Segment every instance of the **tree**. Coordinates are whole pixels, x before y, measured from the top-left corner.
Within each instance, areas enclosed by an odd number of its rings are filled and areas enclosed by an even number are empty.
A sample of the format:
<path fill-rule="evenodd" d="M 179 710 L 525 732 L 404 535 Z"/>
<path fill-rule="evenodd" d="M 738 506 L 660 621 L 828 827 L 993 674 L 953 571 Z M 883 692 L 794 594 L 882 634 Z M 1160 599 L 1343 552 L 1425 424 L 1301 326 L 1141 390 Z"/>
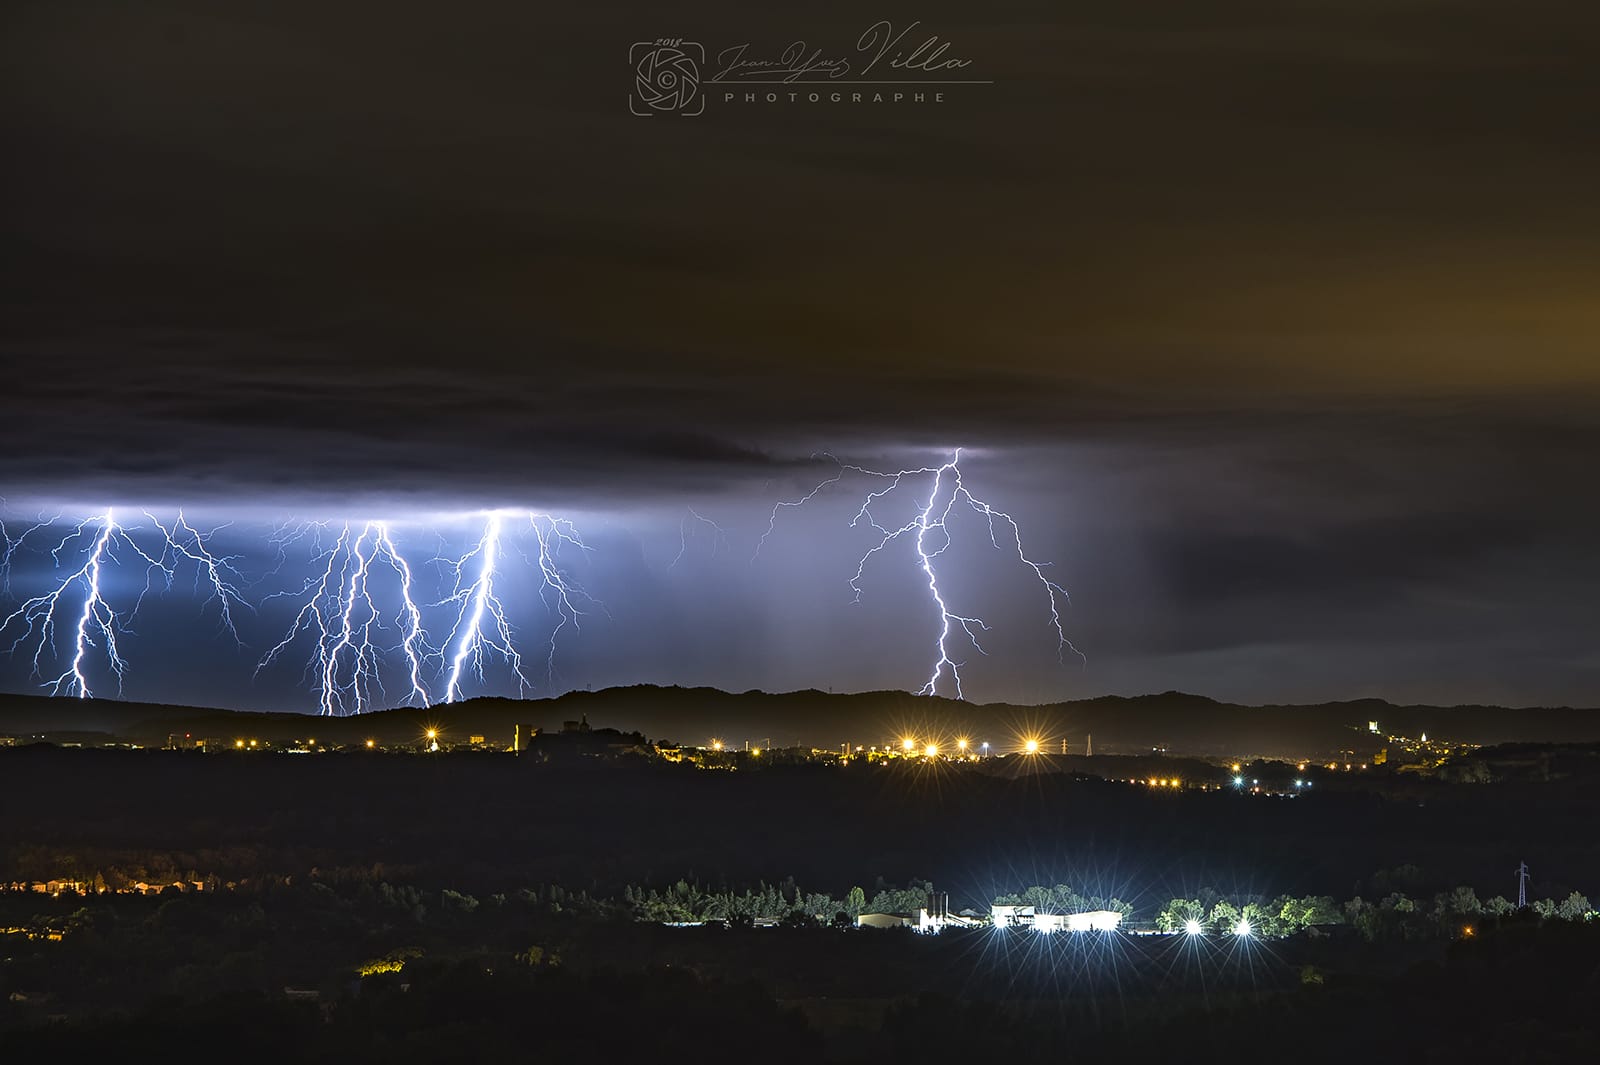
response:
<path fill-rule="evenodd" d="M 470 894 L 459 893 L 450 889 L 444 889 L 441 893 L 441 905 L 446 909 L 453 909 L 465 913 L 470 913 L 477 909 L 480 901 Z"/>
<path fill-rule="evenodd" d="M 1416 911 L 1415 902 L 1401 892 L 1393 892 L 1380 903 L 1384 909 L 1397 913 L 1410 914 Z"/>
<path fill-rule="evenodd" d="M 1358 932 L 1362 937 L 1370 942 L 1379 938 L 1383 928 L 1382 913 L 1379 908 L 1357 896 L 1346 903 L 1344 909 L 1346 919 Z"/>
<path fill-rule="evenodd" d="M 1498 917 L 1506 916 L 1515 911 L 1515 906 L 1502 896 L 1498 895 L 1486 901 L 1483 905 L 1484 912 L 1491 916 Z"/>
<path fill-rule="evenodd" d="M 1240 918 L 1240 910 L 1227 900 L 1218 900 L 1209 913 L 1206 922 L 1213 931 L 1230 933 L 1234 931 Z"/>
<path fill-rule="evenodd" d="M 1404 864 L 1389 870 L 1380 871 L 1372 877 L 1373 890 L 1387 892 L 1397 892 L 1405 890 L 1414 890 L 1422 885 L 1423 873 L 1416 865 Z"/>
<path fill-rule="evenodd" d="M 804 913 L 818 921 L 828 921 L 833 914 L 839 910 L 839 903 L 830 896 L 822 893 L 810 893 L 804 897 L 799 907 Z"/>
<path fill-rule="evenodd" d="M 866 897 L 863 889 L 858 886 L 853 886 L 848 893 L 845 902 L 844 911 L 853 919 L 859 916 L 866 906 Z"/>
<path fill-rule="evenodd" d="M 1447 906 L 1450 913 L 1459 916 L 1480 915 L 1483 911 L 1483 907 L 1474 890 L 1469 886 L 1459 886 L 1451 891 L 1447 897 Z"/>
<path fill-rule="evenodd" d="M 1184 930 L 1189 921 L 1205 922 L 1206 912 L 1198 899 L 1173 899 L 1158 912 L 1155 919 L 1156 926 L 1160 931 L 1170 933 Z"/>
<path fill-rule="evenodd" d="M 1554 908 L 1556 916 L 1564 920 L 1573 921 L 1583 920 L 1589 912 L 1593 909 L 1588 898 L 1574 890 Z"/>
<path fill-rule="evenodd" d="M 1302 900 L 1303 913 L 1302 920 L 1304 925 L 1333 925 L 1343 923 L 1344 919 L 1341 909 L 1332 896 L 1309 896 Z"/>

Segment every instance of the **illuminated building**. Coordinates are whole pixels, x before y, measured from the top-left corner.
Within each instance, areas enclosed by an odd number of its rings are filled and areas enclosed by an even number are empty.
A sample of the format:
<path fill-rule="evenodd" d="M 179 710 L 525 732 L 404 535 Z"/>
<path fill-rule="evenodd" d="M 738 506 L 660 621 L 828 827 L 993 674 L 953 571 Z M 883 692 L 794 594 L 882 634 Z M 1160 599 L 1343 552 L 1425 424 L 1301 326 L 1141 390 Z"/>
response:
<path fill-rule="evenodd" d="M 996 928 L 1028 928 L 1041 933 L 1068 932 L 1115 931 L 1120 925 L 1123 916 L 1119 911 L 1102 910 L 1065 914 L 1039 914 L 1034 906 L 996 905 L 992 909 L 992 921 Z"/>

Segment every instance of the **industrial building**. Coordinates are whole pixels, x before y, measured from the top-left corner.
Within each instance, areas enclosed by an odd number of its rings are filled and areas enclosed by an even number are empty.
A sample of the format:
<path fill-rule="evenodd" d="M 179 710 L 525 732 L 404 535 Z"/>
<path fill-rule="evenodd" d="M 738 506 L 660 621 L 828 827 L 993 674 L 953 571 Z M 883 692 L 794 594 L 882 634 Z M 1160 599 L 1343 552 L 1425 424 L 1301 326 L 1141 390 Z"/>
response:
<path fill-rule="evenodd" d="M 1032 905 L 994 905 L 990 914 L 995 928 L 1027 928 L 1040 933 L 1106 931 L 1116 931 L 1120 925 L 1123 916 L 1119 911 L 1099 910 L 1065 914 L 1040 914 Z"/>

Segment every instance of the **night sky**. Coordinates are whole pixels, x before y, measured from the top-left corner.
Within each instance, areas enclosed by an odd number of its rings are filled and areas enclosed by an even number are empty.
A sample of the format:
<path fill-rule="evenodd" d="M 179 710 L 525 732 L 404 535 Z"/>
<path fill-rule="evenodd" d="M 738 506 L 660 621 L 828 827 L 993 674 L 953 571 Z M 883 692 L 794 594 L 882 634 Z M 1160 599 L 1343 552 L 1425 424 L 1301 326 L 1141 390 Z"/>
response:
<path fill-rule="evenodd" d="M 972 524 L 947 559 L 948 586 L 993 625 L 987 660 L 969 655 L 969 698 L 1029 702 L 1176 688 L 1249 703 L 1382 696 L 1400 701 L 1594 705 L 1600 685 L 1600 478 L 1600 137 L 1600 9 L 1585 1 L 1407 0 L 914 4 L 874 13 L 857 5 L 430 3 L 153 3 L 10 3 L 0 29 L 3 212 L 0 480 L 8 530 L 44 512 L 185 507 L 241 552 L 254 599 L 298 584 L 292 568 L 269 576 L 268 529 L 289 519 L 391 518 L 415 562 L 471 544 L 486 508 L 531 508 L 572 517 L 594 550 L 570 571 L 605 606 L 560 648 L 558 674 L 531 692 L 644 681 L 741 688 L 918 688 L 938 621 L 907 551 L 873 561 L 859 606 L 846 583 L 874 537 L 848 524 L 870 483 L 856 478 L 781 516 L 759 560 L 751 559 L 773 503 L 803 495 L 836 470 L 818 451 L 880 470 L 940 461 L 959 445 L 971 489 L 1019 519 L 1028 549 L 1072 595 L 1064 628 L 1083 656 L 1058 658 L 1043 599 Z M 774 55 L 794 39 L 843 55 L 878 16 L 946 41 L 985 85 L 950 86 L 942 103 L 725 103 L 717 93 L 696 116 L 630 114 L 630 44 L 667 35 Z M 185 584 L 151 603 L 125 644 L 128 697 L 308 709 L 297 667 L 250 676 L 293 612 L 279 599 L 244 621 L 238 650 Z M 516 617 L 537 659 L 550 622 L 523 567 Z M 6 611 L 49 584 L 49 555 L 19 552 Z M 21 654 L 0 661 L 0 689 L 36 691 Z"/>

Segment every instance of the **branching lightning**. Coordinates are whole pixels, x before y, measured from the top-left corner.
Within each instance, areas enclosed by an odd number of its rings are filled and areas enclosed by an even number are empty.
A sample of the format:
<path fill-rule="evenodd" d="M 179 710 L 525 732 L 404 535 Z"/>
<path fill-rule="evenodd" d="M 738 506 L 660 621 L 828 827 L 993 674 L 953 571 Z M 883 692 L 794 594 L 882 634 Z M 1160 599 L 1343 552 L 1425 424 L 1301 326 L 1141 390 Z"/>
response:
<path fill-rule="evenodd" d="M 1065 589 L 1045 573 L 1048 563 L 1035 562 L 1026 555 L 1019 524 L 1008 514 L 973 495 L 964 482 L 959 464 L 961 451 L 957 448 L 948 461 L 938 465 L 884 472 L 839 462 L 831 455 L 824 456 L 838 464 L 838 472 L 797 500 L 780 501 L 772 508 L 767 529 L 759 539 L 753 562 L 774 530 L 781 508 L 802 506 L 850 472 L 885 482 L 882 487 L 868 492 L 849 525 L 853 528 L 865 523 L 879 534 L 879 541 L 863 554 L 849 583 L 856 604 L 861 602 L 864 573 L 873 558 L 904 538 L 913 542 L 917 561 L 940 620 L 932 670 L 918 694 L 937 695 L 945 678 L 957 698 L 965 698 L 961 670 L 964 663 L 952 657 L 950 641 L 957 628 L 980 654 L 987 654 L 978 636 L 990 628 L 981 618 L 954 612 L 941 588 L 936 561 L 953 543 L 948 521 L 958 505 L 964 505 L 985 518 L 991 543 L 997 549 L 1014 545 L 1017 560 L 1036 578 L 1046 595 L 1050 624 L 1058 642 L 1058 658 L 1069 650 L 1083 657 L 1065 634 L 1060 604 L 1070 601 Z M 930 479 L 926 497 L 916 496 L 916 512 L 910 520 L 893 528 L 880 523 L 872 509 L 912 480 Z M 996 528 L 997 522 L 1006 530 L 1005 544 Z"/>
<path fill-rule="evenodd" d="M 203 534 L 189 524 L 180 509 L 172 526 L 168 527 L 148 511 L 144 512 L 154 527 L 160 532 L 173 559 L 180 557 L 193 562 L 196 568 L 196 585 L 203 581 L 209 589 L 209 594 L 203 605 L 217 604 L 221 627 L 242 647 L 232 613 L 234 607 L 254 610 L 242 597 L 237 582 L 244 579 L 233 564 L 239 559 L 237 555 L 218 556 L 211 550 L 209 542 L 221 528 Z M 160 570 L 166 575 L 169 588 L 174 575 L 171 566 L 164 566 Z"/>
<path fill-rule="evenodd" d="M 114 676 L 119 694 L 129 668 L 122 645 L 148 596 L 190 576 L 202 611 L 242 648 L 241 623 L 265 601 L 283 598 L 295 604 L 290 624 L 254 664 L 257 677 L 284 658 L 305 653 L 302 677 L 325 715 L 357 714 L 387 704 L 391 687 L 410 705 L 459 701 L 498 660 L 514 679 L 520 696 L 535 686 L 507 597 L 528 587 L 506 564 L 519 558 L 537 574 L 539 599 L 553 617 L 543 658 L 547 685 L 555 685 L 558 646 L 594 611 L 606 609 L 577 582 L 565 555 L 591 551 L 573 522 L 534 510 L 489 511 L 475 542 L 461 554 L 439 548 L 425 572 L 412 569 L 387 521 L 313 521 L 277 528 L 266 540 L 277 562 L 253 583 L 244 576 L 242 557 L 219 548 L 224 526 L 204 531 L 179 511 L 169 521 L 146 509 L 137 523 L 122 524 L 123 508 L 109 509 L 63 526 L 58 516 L 0 527 L 0 594 L 9 594 L 15 561 L 25 553 L 47 554 L 55 566 L 47 587 L 0 620 L 0 653 L 28 652 L 32 677 L 53 694 L 87 698 Z M 958 449 L 943 463 L 887 472 L 836 462 L 837 470 L 800 498 L 774 503 L 751 562 L 757 561 L 785 508 L 800 508 L 849 476 L 872 481 L 849 524 L 877 532 L 847 583 L 860 603 L 868 564 L 903 541 L 910 546 L 939 623 L 923 693 L 965 695 L 962 652 L 967 645 L 982 655 L 990 626 L 979 614 L 957 602 L 940 573 L 952 543 L 952 515 L 969 512 L 983 517 L 992 547 L 1012 553 L 1043 590 L 1060 657 L 1072 649 L 1061 615 L 1067 592 L 1025 549 L 1018 521 L 968 490 Z M 679 518 L 679 549 L 668 570 L 686 559 L 691 538 L 710 532 L 713 557 L 728 543 L 724 528 L 691 507 Z M 261 599 L 248 593 L 268 577 L 309 563 L 308 577 Z M 893 497 L 914 502 L 908 521 L 881 520 Z M 111 573 L 143 567 L 143 589 Z"/>
<path fill-rule="evenodd" d="M 118 647 L 118 637 L 131 623 L 137 604 L 125 619 L 111 605 L 101 584 L 104 566 L 117 564 L 119 548 L 139 557 L 151 571 L 163 572 L 169 584 L 173 575 L 172 564 L 149 554 L 134 541 L 109 507 L 104 514 L 92 516 L 74 525 L 50 552 L 57 569 L 62 567 L 62 555 L 73 544 L 88 543 L 82 564 L 56 581 L 52 590 L 25 601 L 0 623 L 0 635 L 17 622 L 21 631 L 5 651 L 13 655 L 23 644 L 33 642 L 32 673 L 50 693 L 88 698 L 93 695 L 86 671 L 91 650 L 100 649 L 120 691 L 128 666 Z M 71 655 L 65 669 L 52 678 L 46 677 L 47 662 L 56 652 L 56 628 L 72 614 L 71 594 L 81 595 L 81 607 L 70 621 Z M 30 533 L 47 526 L 47 522 L 32 528 L 13 541 L 7 537 L 6 566 L 10 566 L 13 552 Z"/>
<path fill-rule="evenodd" d="M 413 574 L 384 522 L 369 521 L 356 528 L 344 522 L 332 546 L 324 548 L 322 538 L 331 523 L 305 523 L 275 536 L 281 566 L 287 546 L 302 540 L 312 541 L 314 574 L 295 592 L 270 595 L 305 599 L 287 633 L 258 663 L 256 675 L 274 663 L 303 633 L 310 636 L 314 645 L 304 673 L 318 694 L 320 710 L 325 716 L 358 713 L 373 707 L 375 698 L 385 696 L 380 666 L 386 654 L 398 649 L 405 659 L 410 687 L 406 702 L 426 706 L 430 697 L 421 679 L 428 648 L 420 609 L 412 592 Z M 374 570 L 384 566 L 395 575 L 400 603 L 391 623 L 402 635 L 398 648 L 380 644 L 378 633 L 386 626 L 372 589 Z"/>
<path fill-rule="evenodd" d="M 519 695 L 532 686 L 523 669 L 523 660 L 515 640 L 515 634 L 495 585 L 498 567 L 504 552 L 505 521 L 512 513 L 497 510 L 488 516 L 483 533 L 475 547 L 457 559 L 435 558 L 453 578 L 452 590 L 443 602 L 456 606 L 456 619 L 442 646 L 449 657 L 445 702 L 453 702 L 461 697 L 464 672 L 483 682 L 486 653 L 493 652 L 506 663 L 519 685 Z M 542 598 L 558 619 L 549 637 L 546 664 L 547 680 L 553 680 L 558 639 L 566 627 L 578 628 L 584 612 L 579 603 L 604 608 L 565 575 L 558 561 L 563 545 L 589 552 L 572 522 L 532 511 L 525 515 L 537 546 L 535 558 L 528 560 L 540 570 Z"/>
<path fill-rule="evenodd" d="M 575 582 L 562 558 L 564 550 L 590 551 L 573 522 L 539 512 L 491 513 L 475 546 L 463 556 L 433 560 L 443 567 L 447 595 L 438 602 L 428 602 L 387 521 L 308 521 L 277 527 L 265 540 L 273 555 L 269 570 L 252 583 L 241 571 L 241 557 L 218 550 L 215 540 L 226 526 L 203 531 L 180 511 L 168 521 L 147 510 L 138 524 L 123 525 L 120 508 L 58 527 L 59 515 L 0 527 L 0 594 L 10 593 L 13 565 L 25 551 L 48 555 L 54 567 L 47 590 L 23 601 L 0 622 L 0 653 L 28 652 L 32 677 L 53 694 L 91 697 L 99 686 L 94 675 L 107 671 L 116 678 L 119 695 L 129 666 L 121 646 L 148 595 L 167 592 L 191 568 L 199 606 L 242 648 L 238 621 L 257 611 L 246 591 L 287 569 L 309 564 L 309 578 L 254 602 L 287 599 L 298 604 L 288 628 L 255 664 L 256 677 L 308 643 L 303 676 L 324 715 L 356 714 L 385 704 L 389 685 L 403 678 L 406 704 L 427 706 L 440 683 L 449 702 L 461 697 L 466 672 L 483 680 L 486 655 L 494 652 L 506 660 L 523 693 L 531 686 L 497 580 L 507 560 L 520 556 L 536 572 L 540 601 L 555 617 L 545 657 L 545 674 L 553 683 L 558 643 L 591 609 L 605 609 Z M 448 636 L 436 647 L 429 639 L 428 612 L 449 608 Z M 138 591 L 107 576 L 131 564 L 146 570 Z"/>
<path fill-rule="evenodd" d="M 0 540 L 4 540 L 4 547 L 0 551 L 0 597 L 11 597 L 11 569 L 15 553 L 22 548 L 30 535 L 51 526 L 62 516 L 58 513 L 48 518 L 41 516 L 30 526 L 15 536 L 8 531 L 2 518 L 0 518 Z M 0 498 L 0 506 L 5 501 Z"/>
<path fill-rule="evenodd" d="M 455 574 L 455 588 L 445 602 L 460 605 L 456 623 L 445 642 L 445 648 L 453 647 L 445 695 L 446 702 L 454 702 L 459 695 L 462 671 L 470 664 L 475 675 L 482 681 L 484 652 L 491 649 L 504 658 L 519 683 L 519 694 L 530 684 L 522 670 L 521 659 L 502 605 L 494 590 L 495 567 L 501 550 L 502 516 L 498 513 L 489 515 L 482 538 L 472 550 L 454 561 L 437 559 Z M 493 630 L 486 633 L 483 622 L 486 613 L 493 623 Z M 471 563 L 476 574 L 467 582 L 466 574 Z"/>
<path fill-rule="evenodd" d="M 700 514 L 691 507 L 685 507 L 686 512 L 680 520 L 680 544 L 679 551 L 667 568 L 672 571 L 681 562 L 687 552 L 690 538 L 693 534 L 693 523 L 709 527 L 713 537 L 711 553 L 713 557 L 723 548 L 728 545 L 728 538 L 725 530 L 717 522 Z"/>

